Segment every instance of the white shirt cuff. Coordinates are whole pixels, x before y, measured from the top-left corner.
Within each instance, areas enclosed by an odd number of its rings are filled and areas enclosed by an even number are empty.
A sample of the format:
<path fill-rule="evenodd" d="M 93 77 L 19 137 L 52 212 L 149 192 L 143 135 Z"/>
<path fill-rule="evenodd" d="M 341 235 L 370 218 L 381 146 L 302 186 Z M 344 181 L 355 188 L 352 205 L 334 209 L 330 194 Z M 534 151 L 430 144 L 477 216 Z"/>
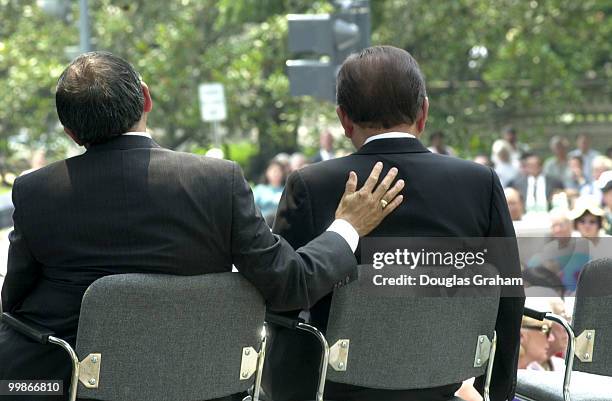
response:
<path fill-rule="evenodd" d="M 357 232 L 351 224 L 347 221 L 343 219 L 336 219 L 329 227 L 326 231 L 331 231 L 335 232 L 341 236 L 347 242 L 351 249 L 353 253 L 356 251 L 358 244 L 359 240 L 359 236 Z"/>

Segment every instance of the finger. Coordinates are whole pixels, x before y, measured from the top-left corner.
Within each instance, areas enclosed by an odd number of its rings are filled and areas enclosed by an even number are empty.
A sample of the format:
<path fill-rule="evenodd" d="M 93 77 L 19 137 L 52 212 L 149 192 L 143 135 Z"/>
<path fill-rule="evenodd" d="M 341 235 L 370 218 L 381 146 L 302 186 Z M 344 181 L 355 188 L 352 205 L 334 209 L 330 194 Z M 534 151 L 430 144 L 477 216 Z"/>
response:
<path fill-rule="evenodd" d="M 378 186 L 374 192 L 374 199 L 378 200 L 382 199 L 386 192 L 387 192 L 393 181 L 396 177 L 398 172 L 397 168 L 393 167 L 389 171 Z M 393 197 L 388 198 L 392 199 Z"/>
<path fill-rule="evenodd" d="M 357 176 L 355 172 L 351 171 L 349 174 L 349 177 L 346 183 L 345 190 L 345 194 L 350 194 L 355 192 L 356 191 L 357 183 Z"/>
<path fill-rule="evenodd" d="M 369 176 L 361 190 L 367 193 L 371 193 L 373 191 L 374 187 L 378 181 L 380 174 L 382 170 L 383 166 L 382 162 L 377 162 L 373 168 Z"/>
<path fill-rule="evenodd" d="M 405 186 L 405 184 L 404 180 L 399 179 L 395 184 L 395 185 L 384 194 L 383 193 L 382 199 L 383 199 L 389 203 L 390 203 L 390 201 L 396 197 Z"/>
<path fill-rule="evenodd" d="M 388 215 L 400 205 L 403 201 L 403 195 L 400 195 L 396 197 L 383 209 L 383 217 L 385 217 Z"/>

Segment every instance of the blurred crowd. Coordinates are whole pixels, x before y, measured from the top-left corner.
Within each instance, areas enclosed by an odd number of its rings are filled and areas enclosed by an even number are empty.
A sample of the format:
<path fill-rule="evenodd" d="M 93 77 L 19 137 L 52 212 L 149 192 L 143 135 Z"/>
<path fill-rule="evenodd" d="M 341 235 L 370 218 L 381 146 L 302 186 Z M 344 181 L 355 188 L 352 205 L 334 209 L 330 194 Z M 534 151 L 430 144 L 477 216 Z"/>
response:
<path fill-rule="evenodd" d="M 519 142 L 516 130 L 508 126 L 503 132 L 500 139 L 494 141 L 490 155 L 479 154 L 472 161 L 494 168 L 504 189 L 510 213 L 518 236 L 586 237 L 591 239 L 612 234 L 612 146 L 602 152 L 591 148 L 591 140 L 588 134 L 580 134 L 576 139 L 576 148 L 572 150 L 568 138 L 555 136 L 550 139 L 550 151 L 545 153 L 546 157 L 541 156 L 542 152 L 535 153 L 529 145 Z M 320 148 L 310 160 L 303 153 L 280 153 L 270 161 L 260 182 L 254 188 L 255 200 L 268 222 L 272 224 L 287 176 L 292 172 L 310 163 L 314 163 L 345 155 L 345 151 L 335 151 L 332 134 L 326 130 L 320 134 Z M 444 132 L 438 131 L 429 135 L 429 150 L 435 153 L 456 157 L 457 153 L 453 148 L 445 144 Z"/>

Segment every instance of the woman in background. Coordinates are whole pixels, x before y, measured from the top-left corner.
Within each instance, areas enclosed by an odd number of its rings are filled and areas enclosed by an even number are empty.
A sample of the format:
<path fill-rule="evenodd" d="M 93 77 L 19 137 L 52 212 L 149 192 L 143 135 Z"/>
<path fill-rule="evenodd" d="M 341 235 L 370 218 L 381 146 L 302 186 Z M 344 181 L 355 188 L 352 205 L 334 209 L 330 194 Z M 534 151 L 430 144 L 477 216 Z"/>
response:
<path fill-rule="evenodd" d="M 264 177 L 264 183 L 257 185 L 254 189 L 254 199 L 256 204 L 260 209 L 268 225 L 273 226 L 272 225 L 281 196 L 284 189 L 285 181 L 285 168 L 279 161 L 273 160 L 267 166 Z"/>

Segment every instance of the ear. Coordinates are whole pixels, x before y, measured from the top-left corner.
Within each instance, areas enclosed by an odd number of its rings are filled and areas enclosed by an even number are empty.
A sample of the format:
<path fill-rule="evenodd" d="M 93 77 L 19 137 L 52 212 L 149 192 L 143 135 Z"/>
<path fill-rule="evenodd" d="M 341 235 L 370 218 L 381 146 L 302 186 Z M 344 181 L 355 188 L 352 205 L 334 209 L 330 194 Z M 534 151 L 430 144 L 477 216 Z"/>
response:
<path fill-rule="evenodd" d="M 353 135 L 354 128 L 354 124 L 348 116 L 346 112 L 339 106 L 337 106 L 336 111 L 338 117 L 342 126 L 343 126 L 345 132 L 345 136 L 350 139 Z"/>
<path fill-rule="evenodd" d="M 82 146 L 84 145 L 80 139 L 78 137 L 73 131 L 66 127 L 64 127 L 64 132 L 76 143 L 80 146 Z"/>
<path fill-rule="evenodd" d="M 146 114 L 152 110 L 153 104 L 149 89 L 147 85 L 143 80 L 141 83 L 144 97 L 144 106 L 143 110 Z"/>
<path fill-rule="evenodd" d="M 419 118 L 417 120 L 416 125 L 417 131 L 419 134 L 424 130 L 428 116 L 429 104 L 428 97 L 426 96 L 423 101 L 422 109 L 421 109 Z"/>

